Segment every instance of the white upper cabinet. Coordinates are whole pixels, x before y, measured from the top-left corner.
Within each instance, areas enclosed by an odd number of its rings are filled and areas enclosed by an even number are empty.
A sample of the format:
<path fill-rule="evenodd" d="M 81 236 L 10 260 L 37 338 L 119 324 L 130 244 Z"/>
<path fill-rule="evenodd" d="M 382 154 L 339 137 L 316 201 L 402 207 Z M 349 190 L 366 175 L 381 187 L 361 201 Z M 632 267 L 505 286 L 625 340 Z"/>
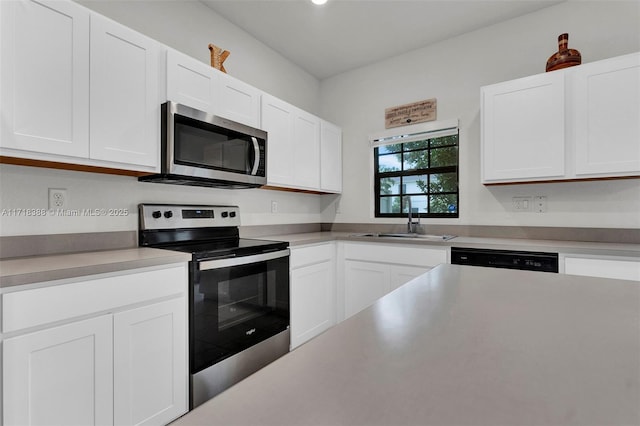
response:
<path fill-rule="evenodd" d="M 482 180 L 484 184 L 640 176 L 640 53 L 635 53 L 484 87 L 481 89 L 482 101 L 481 114 L 482 130 Z"/>
<path fill-rule="evenodd" d="M 180 52 L 170 49 L 167 52 L 167 99 L 190 107 L 198 110 L 211 113 L 215 113 L 214 101 L 215 102 L 218 84 L 218 73 L 214 73 L 212 68 L 206 64 Z"/>
<path fill-rule="evenodd" d="M 160 46 L 157 42 L 115 22 L 94 14 L 91 18 L 90 107 L 90 157 L 94 159 L 153 167 L 158 164 L 160 113 L 158 82 Z"/>
<path fill-rule="evenodd" d="M 214 114 L 255 128 L 260 128 L 260 113 L 261 91 L 200 61 L 172 49 L 168 49 L 167 56 L 167 99 L 196 109 Z"/>
<path fill-rule="evenodd" d="M 268 94 L 263 94 L 261 104 L 261 128 L 268 132 L 267 157 L 267 175 L 268 185 L 272 186 L 322 192 L 341 192 L 342 184 L 342 165 L 341 158 L 342 148 L 341 129 L 336 126 Z"/>
<path fill-rule="evenodd" d="M 320 125 L 321 132 L 320 143 L 321 158 L 320 165 L 320 184 L 321 190 L 328 192 L 340 193 L 342 190 L 342 132 L 340 128 L 322 119 Z"/>
<path fill-rule="evenodd" d="M 0 119 L 0 147 L 21 150 L 77 157 L 88 157 L 89 115 L 89 11 L 71 2 L 41 3 L 29 0 L 0 2 L 1 67 L 0 72 Z"/>
<path fill-rule="evenodd" d="M 294 118 L 294 168 L 295 184 L 300 187 L 311 189 L 320 189 L 320 119 L 317 117 L 300 110 L 298 110 Z"/>
<path fill-rule="evenodd" d="M 70 1 L 52 1 L 19 0 L 0 2 L 2 51 L 0 71 L 1 150 L 7 156 L 111 168 L 153 172 L 157 170 L 159 142 L 159 95 L 160 47 L 158 43 Z"/>
<path fill-rule="evenodd" d="M 268 185 L 279 186 L 285 186 L 292 185 L 294 181 L 294 140 L 293 136 L 294 108 L 289 104 L 279 99 L 267 94 L 263 94 L 261 102 L 261 114 L 262 124 L 261 128 L 268 133 L 267 152 L 267 175 Z"/>
<path fill-rule="evenodd" d="M 483 182 L 488 183 L 495 181 L 514 181 L 544 178 L 556 178 L 564 176 L 564 121 L 564 72 L 551 72 L 482 88 L 482 164 Z"/>
<path fill-rule="evenodd" d="M 213 69 L 214 73 L 218 73 L 218 99 L 216 103 L 216 115 L 256 128 L 260 128 L 260 113 L 261 91 L 250 85 L 217 70 Z"/>
<path fill-rule="evenodd" d="M 575 172 L 578 177 L 592 177 L 600 175 L 613 176 L 620 174 L 640 174 L 640 53 L 638 53 L 583 65 L 572 70 L 571 104 L 573 105 L 573 136 L 575 143 Z"/>

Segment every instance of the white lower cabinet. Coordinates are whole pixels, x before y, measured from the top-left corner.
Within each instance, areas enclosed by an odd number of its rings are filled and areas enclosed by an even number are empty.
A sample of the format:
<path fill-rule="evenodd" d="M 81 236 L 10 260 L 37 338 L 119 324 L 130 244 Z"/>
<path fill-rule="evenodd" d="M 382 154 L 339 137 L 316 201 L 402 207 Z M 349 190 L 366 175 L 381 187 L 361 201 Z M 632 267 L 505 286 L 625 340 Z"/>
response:
<path fill-rule="evenodd" d="M 114 425 L 140 425 L 165 424 L 185 413 L 184 403 L 188 397 L 186 387 L 181 385 L 188 375 L 187 367 L 185 302 L 184 298 L 178 298 L 114 314 Z"/>
<path fill-rule="evenodd" d="M 291 350 L 311 339 L 334 325 L 336 321 L 335 264 L 335 247 L 334 242 L 324 244 L 291 248 L 291 279 L 290 290 L 291 312 Z"/>
<path fill-rule="evenodd" d="M 389 265 L 355 260 L 346 260 L 344 274 L 345 278 L 344 297 L 344 302 L 345 318 L 349 317 L 371 305 L 389 291 L 390 277 Z"/>
<path fill-rule="evenodd" d="M 156 268 L 130 271 L 119 275 L 93 276 L 63 284 L 39 283 L 33 288 L 2 293 L 2 371 L 3 425 L 165 425 L 188 410 L 187 319 L 187 272 L 185 263 Z"/>
<path fill-rule="evenodd" d="M 439 264 L 447 262 L 449 249 L 444 247 L 380 243 L 355 243 L 345 242 L 339 251 L 342 255 L 340 258 L 338 286 L 338 305 L 343 308 L 338 314 L 339 320 L 348 318 L 369 306 L 383 296 Z"/>
<path fill-rule="evenodd" d="M 394 290 L 406 283 L 428 271 L 432 267 L 427 267 L 399 265 L 391 265 L 390 270 L 390 291 Z"/>
<path fill-rule="evenodd" d="M 3 389 L 4 425 L 113 425 L 113 398 L 112 315 L 103 315 L 98 317 L 7 339 L 3 343 Z"/>
<path fill-rule="evenodd" d="M 560 254 L 561 272 L 572 275 L 576 275 L 597 277 L 640 281 L 640 259 L 636 258 L 616 256 L 592 256 L 582 255 Z"/>

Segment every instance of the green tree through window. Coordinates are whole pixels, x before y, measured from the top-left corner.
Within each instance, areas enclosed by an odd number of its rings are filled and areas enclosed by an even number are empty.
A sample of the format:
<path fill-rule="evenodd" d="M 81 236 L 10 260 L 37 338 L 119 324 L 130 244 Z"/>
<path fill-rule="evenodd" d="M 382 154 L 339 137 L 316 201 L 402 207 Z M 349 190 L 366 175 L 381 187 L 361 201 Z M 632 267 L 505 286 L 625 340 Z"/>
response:
<path fill-rule="evenodd" d="M 375 194 L 375 217 L 405 217 L 408 212 L 408 202 L 407 197 L 411 197 L 412 214 L 424 217 L 458 217 L 459 196 L 458 191 L 458 133 L 455 134 L 411 142 L 385 145 L 374 148 L 375 176 L 374 188 Z"/>

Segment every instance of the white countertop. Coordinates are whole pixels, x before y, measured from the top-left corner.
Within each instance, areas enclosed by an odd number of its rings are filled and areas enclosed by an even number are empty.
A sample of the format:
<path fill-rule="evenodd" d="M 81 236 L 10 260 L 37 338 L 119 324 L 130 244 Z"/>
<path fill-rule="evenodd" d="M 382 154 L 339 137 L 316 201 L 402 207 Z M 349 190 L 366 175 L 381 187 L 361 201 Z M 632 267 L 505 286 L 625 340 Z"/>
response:
<path fill-rule="evenodd" d="M 189 254 L 149 248 L 131 248 L 125 249 L 54 255 L 26 257 L 0 260 L 0 288 L 18 285 L 69 278 L 178 262 L 187 262 L 192 258 Z M 331 241 L 374 242 L 382 244 L 411 244 L 459 247 L 484 248 L 556 252 L 561 253 L 626 256 L 640 259 L 640 245 L 588 242 L 492 238 L 459 237 L 443 242 L 405 238 L 382 238 L 358 237 L 349 232 L 312 232 L 308 233 L 263 236 L 258 239 L 286 241 L 293 247 Z"/>
<path fill-rule="evenodd" d="M 626 256 L 633 257 L 640 257 L 640 244 L 614 243 L 584 242 L 556 240 L 545 240 L 494 238 L 478 237 L 457 237 L 443 242 L 413 238 L 373 237 L 355 236 L 359 233 L 345 232 L 314 232 L 310 233 L 274 235 L 259 238 L 277 240 L 288 241 L 292 247 L 338 240 L 342 241 L 402 244 L 411 244 L 494 249 L 554 252 L 559 253 Z"/>
<path fill-rule="evenodd" d="M 505 425 L 587 425 L 640 424 L 640 286 L 637 282 L 454 265 L 440 265 L 381 299 L 369 308 L 343 322 L 283 357 L 176 421 L 175 426 L 198 425 Z"/>
<path fill-rule="evenodd" d="M 151 248 L 132 248 L 125 249 L 43 256 L 28 257 L 0 260 L 0 288 L 32 283 L 56 280 L 96 274 L 174 263 L 191 261 L 191 254 Z"/>

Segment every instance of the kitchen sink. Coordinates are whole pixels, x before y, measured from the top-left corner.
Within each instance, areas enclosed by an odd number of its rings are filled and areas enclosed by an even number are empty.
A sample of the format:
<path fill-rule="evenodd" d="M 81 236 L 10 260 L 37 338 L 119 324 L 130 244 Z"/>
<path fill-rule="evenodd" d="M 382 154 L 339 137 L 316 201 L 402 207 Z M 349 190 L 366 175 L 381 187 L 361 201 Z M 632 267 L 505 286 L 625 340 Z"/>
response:
<path fill-rule="evenodd" d="M 384 238 L 398 238 L 415 239 L 419 239 L 433 241 L 446 241 L 457 237 L 453 235 L 438 235 L 430 234 L 408 233 L 357 233 L 355 234 L 351 234 L 352 237 L 361 237 Z"/>

